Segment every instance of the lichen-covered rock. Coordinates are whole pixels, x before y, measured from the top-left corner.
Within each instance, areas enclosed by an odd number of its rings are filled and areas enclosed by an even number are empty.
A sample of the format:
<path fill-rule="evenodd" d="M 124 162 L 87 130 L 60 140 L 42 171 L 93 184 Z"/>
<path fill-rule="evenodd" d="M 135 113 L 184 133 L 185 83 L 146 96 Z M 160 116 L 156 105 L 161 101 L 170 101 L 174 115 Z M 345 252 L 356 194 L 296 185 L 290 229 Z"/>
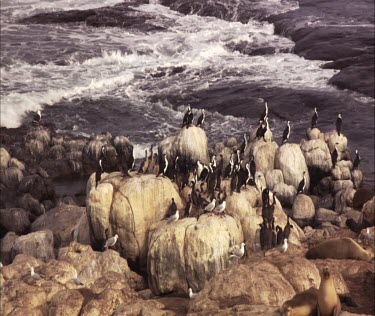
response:
<path fill-rule="evenodd" d="M 6 169 L 8 166 L 9 160 L 10 162 L 11 157 L 8 152 L 5 148 L 1 147 L 0 150 L 0 169 Z"/>
<path fill-rule="evenodd" d="M 52 231 L 48 230 L 43 230 L 45 231 L 40 231 L 21 236 L 17 238 L 13 245 L 11 253 L 12 258 L 19 254 L 26 254 L 45 261 L 55 258 L 53 244 L 53 235 Z"/>
<path fill-rule="evenodd" d="M 372 198 L 372 199 L 364 204 L 362 210 L 363 215 L 363 219 L 367 221 L 368 222 L 370 226 L 374 226 L 375 222 L 375 197 Z"/>
<path fill-rule="evenodd" d="M 148 231 L 152 224 L 165 218 L 169 210 L 172 198 L 174 198 L 178 208 L 181 210 L 183 206 L 182 202 L 176 190 L 171 181 L 167 178 L 150 175 L 137 176 L 130 178 L 125 178 L 119 173 L 112 173 L 104 178 L 97 188 L 90 189 L 90 185 L 88 185 L 89 192 L 87 202 L 87 208 L 90 224 L 92 228 L 94 237 L 100 244 L 104 245 L 105 240 L 109 237 L 118 234 L 119 238 L 117 244 L 117 248 L 124 257 L 143 266 L 145 265 L 147 253 L 147 243 Z M 92 175 L 90 182 L 94 179 L 95 175 Z"/>
<path fill-rule="evenodd" d="M 331 155 L 329 149 L 327 145 L 324 141 L 319 139 L 318 139 L 308 141 L 302 140 L 301 145 L 301 149 L 303 154 L 305 158 L 306 163 L 312 173 L 317 174 L 323 174 L 327 173 L 331 170 L 332 166 L 332 162 Z"/>
<path fill-rule="evenodd" d="M 266 178 L 265 176 L 267 186 L 269 189 L 269 190 L 273 191 L 274 187 L 278 184 L 280 183 L 284 183 L 283 175 L 281 170 L 277 169 L 273 169 L 275 170 L 271 170 L 266 173 Z"/>
<path fill-rule="evenodd" d="M 276 152 L 275 161 L 275 169 L 279 169 L 282 171 L 284 178 L 284 182 L 289 185 L 293 185 L 297 189 L 300 182 L 303 178 L 303 172 L 305 172 L 306 180 L 305 188 L 305 192 L 308 192 L 310 185 L 310 178 L 307 166 L 304 157 L 300 148 L 297 144 L 285 144 L 278 148 Z"/>
<path fill-rule="evenodd" d="M 240 244 L 243 240 L 242 230 L 240 225 L 230 216 L 226 216 L 222 218 L 217 216 L 202 215 L 197 222 L 195 218 L 184 219 L 175 223 L 165 222 L 160 223 L 153 227 L 150 232 L 148 259 L 148 271 L 150 288 L 154 294 L 168 293 L 174 291 L 182 293 L 186 293 L 189 287 L 198 288 L 203 288 L 206 282 L 218 273 L 227 267 L 228 259 L 231 247 Z"/>
<path fill-rule="evenodd" d="M 44 129 L 43 127 L 39 127 L 35 128 L 31 128 L 27 133 L 25 140 L 26 144 L 29 141 L 34 140 L 38 141 L 42 143 L 44 147 L 48 147 L 51 143 L 51 137 L 49 131 Z"/>
<path fill-rule="evenodd" d="M 44 143 L 40 141 L 35 139 L 30 139 L 25 145 L 25 149 L 26 153 L 33 157 L 36 157 L 44 153 L 45 148 Z"/>
<path fill-rule="evenodd" d="M 258 142 L 253 143 L 251 147 L 251 152 L 253 156 L 254 154 L 254 160 L 256 165 L 256 169 L 264 174 L 274 169 L 275 154 L 278 147 L 278 145 L 274 142 L 270 143 L 272 142 L 256 141 Z"/>
<path fill-rule="evenodd" d="M 208 164 L 209 162 L 208 146 L 208 142 L 205 131 L 201 128 L 193 126 L 187 128 L 185 127 L 180 130 L 175 136 L 169 137 L 162 141 L 159 145 L 159 156 L 162 157 L 165 153 L 169 161 L 172 162 L 178 156 L 180 157 L 181 161 L 189 163 L 193 162 L 194 163 L 198 160 L 203 163 Z"/>
<path fill-rule="evenodd" d="M 291 207 L 293 204 L 297 191 L 295 187 L 291 185 L 288 185 L 284 183 L 279 183 L 274 186 L 273 191 L 276 195 L 277 197 L 280 201 L 282 205 L 289 207 Z"/>
<path fill-rule="evenodd" d="M 300 227 L 304 227 L 312 224 L 315 214 L 315 208 L 313 203 L 310 197 L 306 195 L 302 194 L 298 194 L 300 195 L 297 195 L 294 201 L 292 209 L 292 217 L 295 221 Z"/>
<path fill-rule="evenodd" d="M 29 229 L 30 223 L 28 213 L 24 210 L 20 208 L 12 208 L 8 209 L 0 209 L 0 227 L 4 228 L 7 231 L 12 231 L 18 234 L 21 234 L 25 232 Z"/>
<path fill-rule="evenodd" d="M 73 233 L 76 227 L 78 222 L 84 213 L 86 208 L 70 205 L 63 204 L 59 206 L 42 215 L 33 222 L 31 226 L 31 231 L 35 232 L 43 230 L 48 229 L 52 231 L 54 236 L 54 247 L 58 249 L 58 248 L 67 246 L 73 239 Z"/>
<path fill-rule="evenodd" d="M 2 169 L 1 172 L 1 178 L 0 176 L 1 182 L 5 185 L 10 189 L 16 189 L 23 178 L 23 171 L 15 167 L 8 167 L 10 168 Z"/>

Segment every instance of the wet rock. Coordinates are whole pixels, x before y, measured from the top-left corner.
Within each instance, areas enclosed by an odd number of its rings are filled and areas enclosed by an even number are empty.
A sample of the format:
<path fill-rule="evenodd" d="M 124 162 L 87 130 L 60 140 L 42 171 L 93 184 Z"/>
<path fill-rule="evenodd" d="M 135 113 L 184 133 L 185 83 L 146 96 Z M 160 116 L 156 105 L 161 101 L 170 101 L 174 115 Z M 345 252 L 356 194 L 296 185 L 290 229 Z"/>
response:
<path fill-rule="evenodd" d="M 47 178 L 43 178 L 38 174 L 34 174 L 36 175 L 25 176 L 21 181 L 18 188 L 19 192 L 24 193 L 28 193 L 34 198 L 40 201 L 47 200 L 51 200 L 55 198 L 55 193 L 53 185 L 51 180 Z"/>
<path fill-rule="evenodd" d="M 20 208 L 11 208 L 9 209 L 0 209 L 0 227 L 1 227 L 7 231 L 11 231 L 16 233 L 19 234 L 25 233 L 29 228 L 30 227 L 30 223 L 28 213 L 24 210 Z"/>
<path fill-rule="evenodd" d="M 169 137 L 160 142 L 159 147 L 159 157 L 162 157 L 165 153 L 170 162 L 174 161 L 175 157 L 179 156 L 181 160 L 186 163 L 194 163 L 199 159 L 202 163 L 209 164 L 208 145 L 208 141 L 204 130 L 199 127 L 192 126 L 188 128 L 184 127 L 174 136 Z"/>
<path fill-rule="evenodd" d="M 21 236 L 14 242 L 11 253 L 12 258 L 19 254 L 26 254 L 45 261 L 55 258 L 53 244 L 53 233 L 49 229 L 44 231 L 40 231 Z"/>
<path fill-rule="evenodd" d="M 53 23 L 73 23 L 82 22 L 86 20 L 89 16 L 95 15 L 95 10 L 70 10 L 68 11 L 63 11 L 43 13 L 39 13 L 34 15 L 30 17 L 25 18 L 20 21 L 22 23 L 52 24 Z"/>
<path fill-rule="evenodd" d="M 303 178 L 303 172 L 307 172 L 305 173 L 306 179 L 305 192 L 308 192 L 310 185 L 310 179 L 308 169 L 306 164 L 305 159 L 300 148 L 297 144 L 285 144 L 279 148 L 276 152 L 275 161 L 275 168 L 281 170 L 283 174 L 284 178 L 284 182 L 289 185 L 293 185 L 297 189 L 300 182 Z"/>
<path fill-rule="evenodd" d="M 242 229 L 231 216 L 226 216 L 222 218 L 217 216 L 201 215 L 197 223 L 195 218 L 184 219 L 176 223 L 162 222 L 151 228 L 149 240 L 148 265 L 149 285 L 154 294 L 168 293 L 172 291 L 186 293 L 189 287 L 198 288 L 203 288 L 206 282 L 221 271 L 226 268 L 231 247 L 240 244 L 243 240 Z"/>
<path fill-rule="evenodd" d="M 118 248 L 126 258 L 143 266 L 146 262 L 147 250 L 147 238 L 149 229 L 153 223 L 166 217 L 173 197 L 180 211 L 182 208 L 182 203 L 178 193 L 169 179 L 152 175 L 137 176 L 132 178 L 124 178 L 118 173 L 113 173 L 104 178 L 97 188 L 90 189 L 90 185 L 88 185 L 88 191 L 87 208 L 91 226 L 92 226 L 94 237 L 100 244 L 104 245 L 104 241 L 110 236 L 119 235 Z M 93 175 L 88 182 L 94 180 L 95 175 Z"/>
<path fill-rule="evenodd" d="M 2 169 L 1 172 L 1 181 L 7 188 L 12 189 L 16 189 L 23 178 L 23 171 L 15 167 L 8 167 L 10 168 Z"/>
<path fill-rule="evenodd" d="M 43 148 L 48 148 L 51 142 L 51 137 L 49 131 L 45 129 L 42 127 L 37 127 L 35 128 L 31 128 L 27 133 L 25 137 L 25 142 L 26 144 L 30 141 L 34 140 L 40 142 L 43 146 Z"/>
<path fill-rule="evenodd" d="M 61 205 L 42 215 L 33 222 L 30 229 L 34 232 L 48 229 L 53 232 L 54 240 L 54 247 L 58 249 L 58 248 L 67 246 L 73 239 L 74 237 L 73 233 L 77 226 L 77 224 L 85 212 L 85 208 L 75 206 L 67 205 Z"/>
<path fill-rule="evenodd" d="M 1 147 L 0 150 L 0 166 L 1 170 L 4 169 L 6 169 L 8 166 L 9 160 L 10 162 L 11 157 L 8 152 L 5 148 Z"/>
<path fill-rule="evenodd" d="M 369 223 L 370 226 L 374 226 L 375 222 L 375 197 L 373 197 L 373 198 L 364 204 L 362 208 L 363 218 L 365 220 Z"/>
<path fill-rule="evenodd" d="M 279 200 L 280 200 L 281 204 L 285 206 L 290 207 L 292 206 L 297 193 L 297 191 L 295 187 L 291 185 L 288 185 L 284 183 L 277 183 L 273 189 L 273 191 L 276 195 Z"/>
<path fill-rule="evenodd" d="M 313 221 L 315 214 L 315 208 L 313 203 L 310 197 L 306 195 L 302 194 L 298 194 L 300 195 L 297 195 L 294 201 L 292 209 L 292 217 L 295 222 L 301 227 L 304 227 L 313 223 Z"/>
<path fill-rule="evenodd" d="M 364 189 L 365 188 L 361 188 L 357 190 L 353 198 L 353 207 L 357 209 L 361 209 L 365 203 L 371 199 L 375 194 L 374 190 Z"/>
<path fill-rule="evenodd" d="M 264 174 L 265 174 L 269 171 L 272 171 L 274 168 L 274 164 L 276 149 L 277 151 L 278 145 L 274 142 L 271 143 L 269 142 L 258 141 L 253 144 L 252 149 L 251 151 L 254 156 L 254 160 L 256 165 L 256 169 Z"/>

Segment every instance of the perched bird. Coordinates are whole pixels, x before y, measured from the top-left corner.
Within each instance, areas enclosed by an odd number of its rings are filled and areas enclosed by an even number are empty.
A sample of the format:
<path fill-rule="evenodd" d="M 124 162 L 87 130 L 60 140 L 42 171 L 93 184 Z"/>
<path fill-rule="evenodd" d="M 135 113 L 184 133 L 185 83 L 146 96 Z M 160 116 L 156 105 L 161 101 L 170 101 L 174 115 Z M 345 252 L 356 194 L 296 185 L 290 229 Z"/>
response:
<path fill-rule="evenodd" d="M 99 168 L 97 168 L 95 178 L 96 183 L 95 187 L 97 187 L 98 183 L 100 182 L 103 171 L 102 164 L 102 159 L 100 159 L 98 165 L 99 163 Z"/>
<path fill-rule="evenodd" d="M 318 112 L 316 106 L 314 109 L 314 113 L 312 117 L 311 124 L 311 129 L 315 128 L 317 124 L 318 116 Z"/>
<path fill-rule="evenodd" d="M 251 176 L 255 182 L 256 165 L 254 159 L 254 155 L 251 156 L 250 165 L 250 170 Z"/>
<path fill-rule="evenodd" d="M 197 159 L 196 173 L 198 180 L 200 177 L 204 167 L 202 163 L 198 160 Z"/>
<path fill-rule="evenodd" d="M 289 220 L 289 216 L 287 216 L 287 222 L 284 228 L 283 237 L 287 239 L 288 239 L 291 232 L 291 229 L 293 229 L 293 225 L 291 225 Z"/>
<path fill-rule="evenodd" d="M 360 154 L 359 156 L 359 152 L 360 151 L 356 150 L 355 151 L 356 156 L 353 162 L 353 170 L 356 169 L 358 169 L 361 159 Z"/>
<path fill-rule="evenodd" d="M 192 289 L 190 287 L 189 290 L 189 298 L 191 299 L 195 299 L 198 295 L 198 293 L 193 293 Z"/>
<path fill-rule="evenodd" d="M 196 126 L 197 126 L 201 127 L 203 124 L 205 120 L 205 112 L 203 108 L 201 111 L 201 114 L 198 119 Z"/>
<path fill-rule="evenodd" d="M 230 157 L 229 163 L 226 167 L 224 173 L 224 178 L 227 178 L 231 176 L 234 170 L 234 154 L 232 153 Z"/>
<path fill-rule="evenodd" d="M 239 259 L 243 257 L 245 252 L 245 243 L 241 243 L 241 246 L 238 248 L 237 249 L 238 246 L 232 250 L 232 252 L 230 256 L 230 258 L 235 258 Z"/>
<path fill-rule="evenodd" d="M 188 116 L 191 111 L 191 108 L 189 104 L 187 111 L 185 113 L 183 118 L 183 122 L 182 126 L 183 128 L 186 124 L 187 125 L 188 120 Z"/>
<path fill-rule="evenodd" d="M 338 136 L 340 136 L 342 127 L 342 117 L 340 113 L 339 112 L 336 122 L 336 129 Z"/>
<path fill-rule="evenodd" d="M 304 192 L 306 184 L 306 175 L 305 177 L 306 171 L 304 171 L 303 174 L 303 178 L 300 182 L 298 186 L 297 193 L 297 195 Z"/>
<path fill-rule="evenodd" d="M 265 108 L 259 120 L 259 122 L 264 122 L 265 120 L 268 116 L 268 104 L 266 101 L 264 104 Z"/>
<path fill-rule="evenodd" d="M 159 175 L 158 176 L 162 175 L 163 177 L 167 175 L 166 174 L 168 170 L 168 163 L 169 165 L 168 161 L 166 153 L 165 155 L 164 153 L 163 158 L 159 166 L 160 171 L 161 171 Z"/>
<path fill-rule="evenodd" d="M 107 240 L 105 243 L 104 248 L 106 248 L 114 246 L 116 244 L 118 237 L 118 236 L 116 233 L 115 236 L 111 237 L 108 239 Z"/>
<path fill-rule="evenodd" d="M 243 135 L 244 139 L 244 140 L 240 147 L 240 149 L 239 149 L 241 154 L 245 154 L 244 153 L 248 145 L 248 139 L 246 133 Z"/>
<path fill-rule="evenodd" d="M 40 275 L 34 272 L 34 268 L 32 266 L 30 269 L 30 273 L 31 277 L 35 280 L 41 280 L 42 278 Z"/>
<path fill-rule="evenodd" d="M 284 131 L 283 133 L 283 137 L 281 145 L 282 144 L 284 144 L 289 139 L 291 127 L 290 129 L 290 121 L 287 121 L 287 126 Z"/>
<path fill-rule="evenodd" d="M 226 200 L 222 201 L 222 203 L 217 205 L 214 210 L 215 213 L 221 216 L 221 214 L 223 214 L 226 207 L 226 201 L 224 201 Z"/>
<path fill-rule="evenodd" d="M 149 151 L 145 150 L 145 158 L 142 162 L 139 169 L 138 173 L 144 173 L 142 174 L 146 173 L 147 170 L 149 165 L 148 152 Z"/>
<path fill-rule="evenodd" d="M 173 222 L 178 220 L 179 218 L 179 212 L 180 211 L 176 210 L 175 214 L 171 215 L 168 219 L 168 220 Z"/>
<path fill-rule="evenodd" d="M 281 252 L 279 253 L 285 253 L 287 251 L 288 247 L 288 242 L 287 238 L 284 238 L 283 244 L 277 249 Z"/>
<path fill-rule="evenodd" d="M 332 163 L 333 167 L 335 167 L 335 166 L 338 161 L 339 156 L 339 152 L 337 146 L 340 143 L 337 143 L 336 142 L 335 147 L 331 155 Z"/>
<path fill-rule="evenodd" d="M 177 210 L 177 206 L 174 200 L 174 198 L 172 198 L 172 201 L 170 207 L 170 214 L 175 214 Z"/>
<path fill-rule="evenodd" d="M 39 125 L 41 120 L 41 112 L 42 111 L 38 110 L 35 115 L 33 119 L 33 123 Z"/>
<path fill-rule="evenodd" d="M 184 217 L 188 217 L 190 214 L 192 207 L 192 201 L 191 194 L 188 194 L 188 200 L 186 204 L 186 206 L 184 212 Z"/>
<path fill-rule="evenodd" d="M 282 241 L 284 234 L 282 229 L 278 224 L 276 227 L 277 241 L 277 245 L 280 245 Z"/>
<path fill-rule="evenodd" d="M 72 278 L 75 284 L 78 285 L 83 285 L 85 284 L 81 282 L 78 278 L 77 272 L 74 268 L 73 273 L 73 278 Z"/>
<path fill-rule="evenodd" d="M 372 237 L 369 227 L 367 227 L 365 231 L 362 233 L 361 233 L 363 237 L 363 239 L 365 243 L 366 244 L 367 244 L 371 243 L 372 239 Z"/>
<path fill-rule="evenodd" d="M 212 199 L 211 203 L 210 203 L 205 207 L 204 212 L 212 212 L 215 208 L 216 203 L 216 199 Z"/>

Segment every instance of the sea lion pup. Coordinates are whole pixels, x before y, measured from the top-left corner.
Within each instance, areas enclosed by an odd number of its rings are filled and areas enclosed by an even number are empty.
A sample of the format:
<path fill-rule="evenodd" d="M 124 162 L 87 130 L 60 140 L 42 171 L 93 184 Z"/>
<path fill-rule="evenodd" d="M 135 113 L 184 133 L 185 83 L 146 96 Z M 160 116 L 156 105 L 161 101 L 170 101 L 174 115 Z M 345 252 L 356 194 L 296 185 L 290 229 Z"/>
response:
<path fill-rule="evenodd" d="M 337 294 L 333 278 L 328 268 L 324 268 L 321 272 L 321 281 L 318 293 L 318 316 L 339 316 L 341 311 L 341 303 L 339 298 Z"/>
<path fill-rule="evenodd" d="M 307 259 L 329 259 L 327 258 L 336 259 L 351 259 L 367 261 L 369 262 L 373 259 L 373 255 L 369 252 L 365 250 L 357 243 L 353 239 L 346 237 L 341 238 L 331 239 L 320 243 L 307 251 L 306 255 L 305 255 Z"/>
<path fill-rule="evenodd" d="M 317 312 L 318 290 L 314 287 L 309 288 L 309 289 L 295 295 L 292 299 L 287 301 L 282 305 L 281 312 L 283 316 L 316 316 Z"/>

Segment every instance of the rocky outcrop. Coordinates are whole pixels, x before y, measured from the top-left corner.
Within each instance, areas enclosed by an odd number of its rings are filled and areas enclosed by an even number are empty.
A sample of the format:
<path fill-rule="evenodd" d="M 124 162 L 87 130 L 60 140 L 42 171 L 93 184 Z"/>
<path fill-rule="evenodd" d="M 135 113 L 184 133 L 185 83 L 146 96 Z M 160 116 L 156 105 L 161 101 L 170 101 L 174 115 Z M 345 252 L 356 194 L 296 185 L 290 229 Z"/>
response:
<path fill-rule="evenodd" d="M 295 187 L 291 185 L 288 185 L 284 183 L 277 183 L 273 189 L 274 194 L 276 194 L 278 199 L 280 200 L 281 204 L 287 207 L 292 207 L 297 191 Z"/>
<path fill-rule="evenodd" d="M 1 178 L 0 176 L 1 181 L 7 188 L 15 190 L 18 186 L 23 178 L 23 171 L 15 167 L 10 167 L 5 169 L 1 169 Z"/>
<path fill-rule="evenodd" d="M 275 161 L 275 168 L 281 170 L 283 174 L 284 178 L 284 182 L 289 185 L 293 185 L 297 189 L 300 182 L 303 178 L 303 172 L 306 172 L 306 183 L 304 192 L 308 192 L 310 185 L 310 178 L 307 166 L 304 157 L 300 148 L 297 144 L 285 144 L 279 148 L 276 152 Z"/>
<path fill-rule="evenodd" d="M 18 235 L 13 232 L 9 232 L 1 239 L 0 246 L 0 260 L 4 265 L 7 264 L 11 263 L 13 258 L 12 259 L 11 253 L 14 243 L 17 239 Z"/>
<path fill-rule="evenodd" d="M 85 208 L 63 204 L 53 209 L 37 218 L 31 225 L 31 230 L 34 232 L 48 229 L 52 231 L 54 236 L 54 246 L 56 249 L 67 246 L 70 242 L 74 240 L 74 231 L 83 215 L 85 217 Z"/>
<path fill-rule="evenodd" d="M 55 258 L 54 252 L 53 241 L 53 235 L 52 231 L 48 230 L 43 230 L 45 231 L 40 231 L 21 236 L 16 239 L 13 245 L 11 253 L 12 258 L 19 254 L 26 254 L 45 261 Z"/>
<path fill-rule="evenodd" d="M 292 209 L 292 217 L 300 227 L 304 227 L 308 225 L 311 225 L 314 219 L 315 213 L 315 207 L 310 197 L 306 195 L 302 194 L 298 194 L 300 195 L 297 195 L 294 201 Z"/>
<path fill-rule="evenodd" d="M 186 163 L 195 163 L 198 159 L 202 163 L 209 164 L 208 145 L 208 141 L 204 130 L 199 127 L 192 126 L 188 128 L 184 127 L 174 136 L 169 137 L 160 142 L 159 147 L 159 158 L 166 154 L 169 162 L 173 162 L 178 155 L 181 160 Z"/>
<path fill-rule="evenodd" d="M 101 183 L 95 188 L 95 174 L 92 175 L 88 182 L 87 212 L 92 229 L 94 239 L 102 246 L 107 238 L 118 234 L 119 238 L 116 247 L 124 257 L 141 266 L 145 266 L 147 254 L 147 240 L 149 230 L 152 224 L 165 218 L 169 210 L 172 198 L 174 198 L 178 208 L 181 210 L 183 205 L 179 196 L 171 181 L 167 178 L 150 175 L 137 176 L 130 178 L 124 178 L 120 173 L 116 172 L 109 175 L 103 175 Z"/>
<path fill-rule="evenodd" d="M 1 227 L 6 231 L 11 231 L 20 234 L 27 232 L 30 226 L 29 216 L 27 212 L 24 210 L 20 208 L 11 208 L 9 209 L 0 209 L 0 227 Z"/>
<path fill-rule="evenodd" d="M 254 160 L 256 165 L 256 169 L 264 174 L 265 174 L 269 171 L 272 171 L 274 168 L 275 154 L 278 147 L 278 146 L 275 142 L 271 142 L 257 141 L 251 145 L 251 154 L 254 155 Z"/>
<path fill-rule="evenodd" d="M 154 294 L 168 293 L 173 291 L 182 293 L 186 293 L 189 287 L 196 289 L 202 289 L 206 282 L 228 266 L 228 261 L 231 247 L 240 244 L 243 240 L 242 229 L 231 216 L 226 216 L 222 218 L 216 216 L 202 215 L 197 222 L 195 218 L 189 218 L 178 221 L 174 223 L 168 222 L 162 222 L 157 224 L 150 230 L 148 260 L 147 264 L 149 279 L 149 285 Z"/>
<path fill-rule="evenodd" d="M 50 200 L 54 199 L 55 195 L 54 188 L 50 179 L 48 178 L 44 178 L 37 174 L 23 177 L 22 182 L 20 182 L 18 190 L 24 194 L 28 193 L 34 198 L 40 201 L 46 200 Z"/>
<path fill-rule="evenodd" d="M 266 179 L 267 188 L 272 191 L 274 190 L 274 188 L 277 184 L 284 183 L 284 179 L 283 176 L 282 171 L 278 169 L 274 169 L 267 172 L 266 175 L 265 179 Z"/>
<path fill-rule="evenodd" d="M 324 222 L 334 222 L 336 221 L 339 214 L 334 211 L 328 209 L 322 208 L 318 208 L 315 215 L 315 221 L 317 224 L 321 224 Z"/>

